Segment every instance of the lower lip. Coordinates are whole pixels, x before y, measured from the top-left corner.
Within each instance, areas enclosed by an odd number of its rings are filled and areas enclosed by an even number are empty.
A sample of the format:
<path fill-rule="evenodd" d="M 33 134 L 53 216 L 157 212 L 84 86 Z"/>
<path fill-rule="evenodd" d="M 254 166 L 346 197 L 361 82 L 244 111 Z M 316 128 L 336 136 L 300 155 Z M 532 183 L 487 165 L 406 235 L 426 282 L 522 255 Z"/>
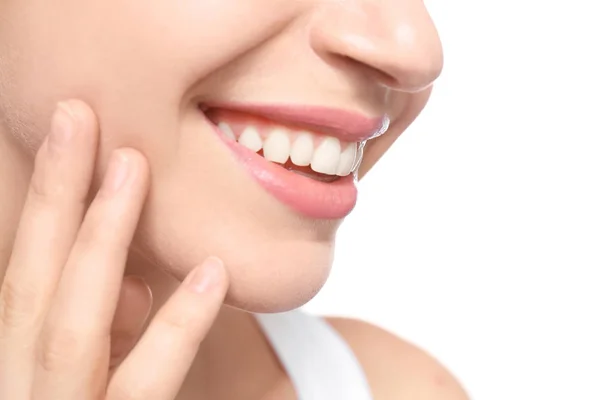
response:
<path fill-rule="evenodd" d="M 332 182 L 323 182 L 312 179 L 287 170 L 279 165 L 268 161 L 261 156 L 225 136 L 215 125 L 211 123 L 217 134 L 232 151 L 258 183 L 268 192 L 284 204 L 307 217 L 317 219 L 340 219 L 346 217 L 355 207 L 357 200 L 357 192 L 356 182 L 353 174 L 340 178 Z"/>

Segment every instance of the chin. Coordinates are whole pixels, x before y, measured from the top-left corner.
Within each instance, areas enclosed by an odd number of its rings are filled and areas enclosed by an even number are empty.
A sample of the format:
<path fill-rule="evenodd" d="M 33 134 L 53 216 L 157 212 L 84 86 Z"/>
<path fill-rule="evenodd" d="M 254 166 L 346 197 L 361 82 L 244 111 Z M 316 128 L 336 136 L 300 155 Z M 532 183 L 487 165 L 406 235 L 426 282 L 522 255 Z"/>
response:
<path fill-rule="evenodd" d="M 180 222 L 174 219 L 162 220 L 158 216 L 145 214 L 142 219 L 134 245 L 136 250 L 169 275 L 180 281 L 197 265 L 208 256 L 215 255 L 222 259 L 229 275 L 230 285 L 225 304 L 248 312 L 269 313 L 289 311 L 305 304 L 319 292 L 328 278 L 333 261 L 335 232 L 340 222 L 331 221 L 309 224 L 305 224 L 293 218 L 289 219 L 301 226 L 281 226 L 277 230 L 273 225 L 245 224 L 225 219 L 220 223 L 210 222 L 211 216 L 204 216 L 204 223 L 190 224 L 191 216 Z"/>
<path fill-rule="evenodd" d="M 252 252 L 250 257 L 238 257 L 234 254 L 229 255 L 225 261 L 229 261 L 229 270 L 231 278 L 231 284 L 226 303 L 231 306 L 248 311 L 264 313 L 283 312 L 300 307 L 313 298 L 321 289 L 328 278 L 332 263 L 333 245 L 326 243 L 299 242 L 295 243 L 275 243 L 261 251 Z"/>

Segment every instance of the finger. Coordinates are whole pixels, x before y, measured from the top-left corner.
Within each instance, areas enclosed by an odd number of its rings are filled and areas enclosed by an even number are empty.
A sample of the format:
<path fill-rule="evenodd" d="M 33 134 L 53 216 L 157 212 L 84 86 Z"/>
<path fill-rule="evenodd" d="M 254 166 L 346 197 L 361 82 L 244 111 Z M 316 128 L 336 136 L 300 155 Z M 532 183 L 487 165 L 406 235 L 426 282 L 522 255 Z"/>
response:
<path fill-rule="evenodd" d="M 134 346 L 137 340 L 141 334 L 152 305 L 152 294 L 148 286 L 143 279 L 136 277 L 126 277 L 123 281 L 115 315 L 112 323 L 111 334 L 111 351 L 110 368 L 113 368 L 120 363 Z"/>
<path fill-rule="evenodd" d="M 21 217 L 11 257 L 0 291 L 0 376 L 11 376 L 15 379 L 8 379 L 0 384 L 0 398 L 23 398 L 25 387 L 29 386 L 34 364 L 32 347 L 69 253 L 84 212 L 86 199 L 92 177 L 97 144 L 97 124 L 93 112 L 84 104 L 78 101 L 71 101 L 57 105 L 51 125 L 51 131 L 38 152 L 27 198 Z M 4 396 L 9 391 L 13 396 Z"/>
<path fill-rule="evenodd" d="M 228 286 L 226 273 L 221 261 L 216 258 L 208 258 L 202 265 L 191 272 L 178 289 L 158 313 L 134 349 L 117 369 L 108 387 L 107 400 L 167 400 L 175 398 L 198 350 L 198 347 L 210 328 L 220 309 Z"/>
<path fill-rule="evenodd" d="M 50 134 L 41 147 L 36 157 L 35 168 L 15 241 L 11 258 L 3 284 L 0 309 L 3 313 L 0 325 L 3 329 L 19 322 L 12 318 L 38 317 L 55 287 L 80 225 L 91 180 L 97 143 L 97 124 L 92 111 L 83 103 L 75 101 L 59 104 L 53 118 Z"/>
<path fill-rule="evenodd" d="M 118 299 L 129 247 L 134 234 L 147 190 L 148 168 L 145 158 L 138 152 L 131 149 L 121 149 L 113 152 L 103 184 L 87 212 L 64 270 L 51 308 L 48 313 L 40 338 L 40 346 L 35 381 L 35 390 L 43 397 L 66 399 L 79 398 L 95 398 L 97 385 L 107 377 L 101 375 L 108 371 L 110 344 L 110 330 Z"/>

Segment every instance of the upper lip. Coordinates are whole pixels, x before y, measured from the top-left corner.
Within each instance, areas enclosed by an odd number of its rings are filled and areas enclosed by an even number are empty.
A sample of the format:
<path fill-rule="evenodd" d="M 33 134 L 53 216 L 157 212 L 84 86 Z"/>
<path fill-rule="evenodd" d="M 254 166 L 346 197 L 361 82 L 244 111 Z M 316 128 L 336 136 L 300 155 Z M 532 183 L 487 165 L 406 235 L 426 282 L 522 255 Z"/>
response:
<path fill-rule="evenodd" d="M 277 123 L 293 125 L 327 135 L 334 136 L 346 142 L 361 142 L 383 134 L 389 126 L 389 118 L 386 114 L 379 117 L 369 117 L 356 112 L 328 107 L 308 105 L 249 104 L 233 103 L 203 104 L 203 108 L 229 110 L 262 117 Z"/>

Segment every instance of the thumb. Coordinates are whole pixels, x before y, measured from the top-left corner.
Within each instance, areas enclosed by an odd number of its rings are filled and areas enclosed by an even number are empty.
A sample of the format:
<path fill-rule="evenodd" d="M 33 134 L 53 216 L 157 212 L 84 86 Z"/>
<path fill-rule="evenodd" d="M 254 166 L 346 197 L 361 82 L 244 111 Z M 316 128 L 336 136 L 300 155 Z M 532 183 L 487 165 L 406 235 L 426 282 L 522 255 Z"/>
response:
<path fill-rule="evenodd" d="M 117 307 L 113 321 L 111 331 L 111 343 L 110 366 L 111 369 L 118 365 L 135 345 L 142 332 L 143 328 L 152 306 L 152 294 L 147 284 L 143 279 L 134 276 L 124 277 Z"/>

